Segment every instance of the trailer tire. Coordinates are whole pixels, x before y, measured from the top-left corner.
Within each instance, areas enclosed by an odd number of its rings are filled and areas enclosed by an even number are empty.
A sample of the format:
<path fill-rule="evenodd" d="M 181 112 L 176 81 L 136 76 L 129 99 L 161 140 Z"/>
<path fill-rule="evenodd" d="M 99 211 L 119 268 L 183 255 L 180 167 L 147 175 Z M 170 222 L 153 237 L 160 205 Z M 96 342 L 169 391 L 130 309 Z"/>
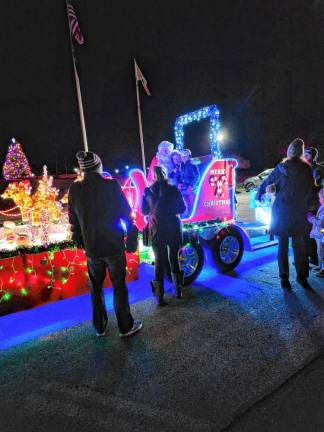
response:
<path fill-rule="evenodd" d="M 232 270 L 238 265 L 241 260 L 243 254 L 244 248 L 243 238 L 238 230 L 233 226 L 229 226 L 219 231 L 211 246 L 213 259 L 216 266 L 220 272 L 224 273 Z"/>
<path fill-rule="evenodd" d="M 183 272 L 183 286 L 190 286 L 199 275 L 204 265 L 204 254 L 203 249 L 201 245 L 198 241 L 192 239 L 188 239 L 183 247 L 179 250 L 179 259 L 181 271 Z"/>

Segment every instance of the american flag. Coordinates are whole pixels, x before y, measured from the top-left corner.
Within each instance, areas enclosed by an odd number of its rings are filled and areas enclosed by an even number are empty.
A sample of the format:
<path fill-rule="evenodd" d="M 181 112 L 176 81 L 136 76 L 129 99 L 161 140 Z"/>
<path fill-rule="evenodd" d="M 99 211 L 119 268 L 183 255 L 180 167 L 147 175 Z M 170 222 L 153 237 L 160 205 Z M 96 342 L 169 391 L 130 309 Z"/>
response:
<path fill-rule="evenodd" d="M 135 73 L 135 77 L 137 81 L 141 81 L 142 84 L 145 91 L 147 95 L 151 96 L 151 94 L 149 90 L 147 81 L 137 63 L 135 59 L 134 58 Z"/>
<path fill-rule="evenodd" d="M 80 46 L 84 43 L 84 38 L 83 36 L 79 25 L 77 16 L 74 8 L 72 4 L 68 2 L 67 5 L 68 15 L 70 27 L 71 37 L 75 39 Z"/>

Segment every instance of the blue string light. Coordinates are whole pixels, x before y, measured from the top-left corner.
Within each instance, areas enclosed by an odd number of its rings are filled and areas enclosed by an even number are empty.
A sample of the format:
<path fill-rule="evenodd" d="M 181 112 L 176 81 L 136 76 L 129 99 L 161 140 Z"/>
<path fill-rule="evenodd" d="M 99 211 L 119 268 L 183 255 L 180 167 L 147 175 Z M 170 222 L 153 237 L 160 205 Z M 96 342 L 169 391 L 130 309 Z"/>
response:
<path fill-rule="evenodd" d="M 207 118 L 210 118 L 210 136 L 209 134 L 211 151 L 212 156 L 216 159 L 221 159 L 222 157 L 219 146 L 218 138 L 217 137 L 220 126 L 219 119 L 219 111 L 216 105 L 209 105 L 211 106 L 204 107 L 196 111 L 177 117 L 175 124 L 175 136 L 176 148 L 180 151 L 184 150 L 184 127 L 195 121 L 200 121 Z"/>

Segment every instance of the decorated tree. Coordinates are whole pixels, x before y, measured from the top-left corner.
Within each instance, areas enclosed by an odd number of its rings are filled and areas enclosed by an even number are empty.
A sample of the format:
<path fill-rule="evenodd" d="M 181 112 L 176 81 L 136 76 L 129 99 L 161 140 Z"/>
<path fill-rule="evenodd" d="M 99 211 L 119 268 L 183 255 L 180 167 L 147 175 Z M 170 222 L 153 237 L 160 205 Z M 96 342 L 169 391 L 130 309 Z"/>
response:
<path fill-rule="evenodd" d="M 7 155 L 5 161 L 3 165 L 3 175 L 6 180 L 9 180 L 28 177 L 33 176 L 26 156 L 23 151 L 20 143 L 15 140 L 15 138 L 12 138 L 12 142 L 9 147 Z"/>

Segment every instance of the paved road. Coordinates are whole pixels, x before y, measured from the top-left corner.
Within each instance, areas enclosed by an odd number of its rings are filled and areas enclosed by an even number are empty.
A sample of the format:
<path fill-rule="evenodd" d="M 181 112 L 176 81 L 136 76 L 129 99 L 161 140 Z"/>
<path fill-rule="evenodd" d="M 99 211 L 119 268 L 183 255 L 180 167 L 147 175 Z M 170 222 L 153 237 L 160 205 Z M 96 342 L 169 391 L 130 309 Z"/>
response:
<path fill-rule="evenodd" d="M 193 287 L 186 289 L 184 299 L 178 302 L 169 292 L 170 305 L 158 310 L 150 297 L 149 280 L 152 276 L 152 269 L 142 266 L 140 280 L 129 285 L 133 314 L 144 321 L 143 331 L 134 338 L 125 341 L 118 339 L 115 319 L 110 311 L 109 338 L 94 338 L 90 322 L 89 297 L 84 296 L 12 315 L 0 319 L 0 343 L 11 348 L 1 351 L 0 360 L 0 432 L 18 431 L 31 432 L 46 431 L 93 432 L 106 430 L 119 431 L 221 431 L 229 427 L 245 427 L 245 415 L 240 425 L 234 422 L 251 408 L 272 393 L 324 351 L 324 289 L 319 280 L 312 276 L 313 292 L 306 292 L 293 281 L 293 293 L 283 292 L 277 282 L 276 249 L 272 248 L 246 254 L 236 271 L 226 275 L 217 274 L 213 268 L 205 268 Z M 260 431 L 257 419 L 252 430 L 249 422 L 243 431 Z M 111 311 L 112 306 L 111 291 L 107 290 L 106 297 Z M 272 416 L 270 404 L 267 418 Z"/>
<path fill-rule="evenodd" d="M 247 413 L 234 421 L 232 425 L 225 430 L 228 432 L 320 432 L 324 432 L 324 412 L 323 408 L 324 404 L 324 356 L 321 355 L 276 391 L 275 391 L 259 403 L 249 409 Z"/>

